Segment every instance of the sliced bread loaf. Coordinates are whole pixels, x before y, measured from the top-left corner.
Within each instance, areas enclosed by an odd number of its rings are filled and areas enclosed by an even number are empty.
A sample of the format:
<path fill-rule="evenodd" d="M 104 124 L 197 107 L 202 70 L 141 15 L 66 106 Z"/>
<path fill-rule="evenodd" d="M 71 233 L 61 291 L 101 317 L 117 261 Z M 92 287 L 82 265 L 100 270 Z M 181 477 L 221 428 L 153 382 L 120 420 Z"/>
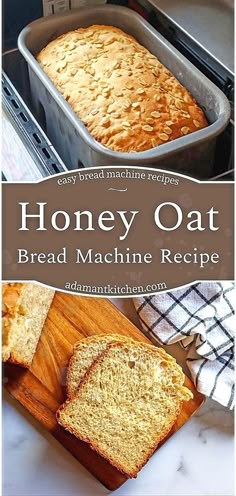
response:
<path fill-rule="evenodd" d="M 94 361 L 106 348 L 108 344 L 115 341 L 126 342 L 130 342 L 134 341 L 130 338 L 122 335 L 114 334 L 108 334 L 106 335 L 97 335 L 88 337 L 78 342 L 74 347 L 74 352 L 70 360 L 67 375 L 67 394 L 68 398 L 72 398 L 76 393 L 81 380 Z"/>
<path fill-rule="evenodd" d="M 2 286 L 2 331 L 3 335 L 2 342 L 2 359 L 4 362 L 9 361 L 15 363 L 24 367 L 29 368 L 32 362 L 45 320 L 47 316 L 55 291 L 51 289 L 30 283 L 4 283 Z"/>
<path fill-rule="evenodd" d="M 192 397 L 192 393 L 184 386 L 184 374 L 174 359 L 163 350 L 144 343 L 114 343 L 107 344 L 106 349 L 93 363 L 81 382 L 75 398 L 66 402 L 57 412 L 58 422 L 66 429 L 80 439 L 84 441 L 128 477 L 136 477 L 137 473 L 147 461 L 162 439 L 168 434 L 178 415 L 183 401 L 187 401 Z"/>

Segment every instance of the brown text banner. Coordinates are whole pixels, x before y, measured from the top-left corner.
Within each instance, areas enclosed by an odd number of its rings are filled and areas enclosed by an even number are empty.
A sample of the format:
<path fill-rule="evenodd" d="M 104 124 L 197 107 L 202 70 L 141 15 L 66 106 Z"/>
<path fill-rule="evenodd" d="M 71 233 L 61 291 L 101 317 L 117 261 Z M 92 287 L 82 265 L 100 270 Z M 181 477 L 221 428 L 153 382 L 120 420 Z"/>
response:
<path fill-rule="evenodd" d="M 124 166 L 82 169 L 54 176 L 37 183 L 3 183 L 3 281 L 36 281 L 63 290 L 82 294 L 126 296 L 155 293 L 203 280 L 233 280 L 233 184 L 224 182 L 201 182 L 170 172 L 154 169 Z"/>

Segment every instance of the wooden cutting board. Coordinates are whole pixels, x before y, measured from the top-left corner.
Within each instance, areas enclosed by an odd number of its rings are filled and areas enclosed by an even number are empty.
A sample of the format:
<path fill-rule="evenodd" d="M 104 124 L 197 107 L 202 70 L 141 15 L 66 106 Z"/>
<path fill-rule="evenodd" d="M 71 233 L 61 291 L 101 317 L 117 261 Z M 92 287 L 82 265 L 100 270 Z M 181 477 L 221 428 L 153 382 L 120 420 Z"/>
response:
<path fill-rule="evenodd" d="M 61 293 L 57 292 L 47 318 L 31 368 L 26 370 L 11 364 L 6 364 L 4 370 L 6 388 L 38 421 L 100 481 L 110 490 L 115 490 L 126 481 L 125 476 L 92 450 L 87 444 L 79 441 L 56 423 L 55 413 L 59 406 L 65 399 L 65 378 L 68 361 L 72 354 L 74 343 L 85 337 L 98 334 L 115 333 L 131 336 L 138 340 L 149 342 L 147 338 L 124 316 L 106 299 L 85 297 Z M 193 391 L 194 397 L 191 401 L 184 403 L 182 410 L 171 432 L 168 437 L 178 430 L 194 413 L 204 401 L 204 397 L 196 391 L 191 381 L 186 376 L 186 385 Z"/>

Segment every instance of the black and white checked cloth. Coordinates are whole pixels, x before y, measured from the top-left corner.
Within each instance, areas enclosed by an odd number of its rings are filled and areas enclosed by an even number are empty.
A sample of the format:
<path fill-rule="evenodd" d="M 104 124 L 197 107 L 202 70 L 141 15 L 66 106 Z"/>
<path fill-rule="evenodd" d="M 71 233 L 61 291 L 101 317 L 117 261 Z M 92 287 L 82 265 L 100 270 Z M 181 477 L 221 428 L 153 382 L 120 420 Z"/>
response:
<path fill-rule="evenodd" d="M 234 283 L 230 282 L 221 282 L 209 283 L 205 282 L 193 285 L 165 293 L 157 294 L 149 297 L 135 298 L 134 303 L 145 333 L 149 334 L 156 341 L 164 345 L 172 344 L 180 341 L 182 346 L 187 349 L 187 363 L 196 387 L 199 391 L 231 409 L 234 405 L 234 347 L 235 323 L 234 307 L 236 299 Z"/>

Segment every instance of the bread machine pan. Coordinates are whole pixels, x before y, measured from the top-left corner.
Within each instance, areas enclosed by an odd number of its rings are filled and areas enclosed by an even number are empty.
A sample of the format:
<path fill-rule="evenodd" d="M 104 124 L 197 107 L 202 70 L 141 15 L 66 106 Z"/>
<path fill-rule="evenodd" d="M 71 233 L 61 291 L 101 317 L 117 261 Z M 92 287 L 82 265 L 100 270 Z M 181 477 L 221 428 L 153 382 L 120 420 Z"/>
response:
<path fill-rule="evenodd" d="M 180 53 L 142 17 L 130 9 L 114 5 L 106 5 L 93 8 L 74 10 L 62 15 L 54 15 L 36 20 L 23 29 L 18 38 L 19 49 L 28 63 L 31 91 L 36 114 L 40 119 L 44 118 L 48 135 L 54 145 L 69 169 L 78 168 L 80 161 L 86 167 L 97 166 L 122 165 L 157 166 L 180 172 L 200 178 L 206 178 L 212 176 L 212 168 L 216 138 L 225 129 L 230 117 L 230 105 L 224 94 Z M 105 24 L 115 26 L 132 35 L 162 62 L 191 93 L 205 113 L 210 124 L 208 127 L 146 151 L 140 152 L 125 153 L 115 152 L 105 147 L 94 139 L 42 69 L 35 58 L 38 52 L 52 40 L 62 34 L 80 27 L 87 27 L 93 24 Z"/>

